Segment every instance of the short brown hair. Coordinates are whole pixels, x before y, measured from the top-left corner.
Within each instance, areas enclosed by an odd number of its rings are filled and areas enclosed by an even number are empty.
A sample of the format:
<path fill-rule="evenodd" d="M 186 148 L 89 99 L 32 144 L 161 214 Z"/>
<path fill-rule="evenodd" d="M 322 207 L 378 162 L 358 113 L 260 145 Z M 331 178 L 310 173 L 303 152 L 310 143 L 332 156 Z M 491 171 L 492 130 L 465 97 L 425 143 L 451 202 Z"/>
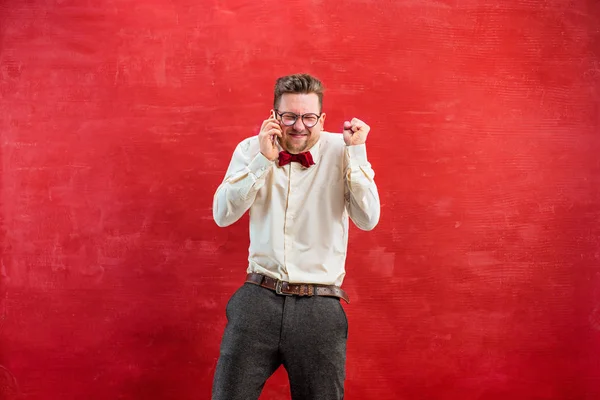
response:
<path fill-rule="evenodd" d="M 274 92 L 274 108 L 277 109 L 279 105 L 282 95 L 288 93 L 300 93 L 305 94 L 314 93 L 318 95 L 320 111 L 322 110 L 324 88 L 320 80 L 308 74 L 294 74 L 292 75 L 284 76 L 277 79 Z"/>

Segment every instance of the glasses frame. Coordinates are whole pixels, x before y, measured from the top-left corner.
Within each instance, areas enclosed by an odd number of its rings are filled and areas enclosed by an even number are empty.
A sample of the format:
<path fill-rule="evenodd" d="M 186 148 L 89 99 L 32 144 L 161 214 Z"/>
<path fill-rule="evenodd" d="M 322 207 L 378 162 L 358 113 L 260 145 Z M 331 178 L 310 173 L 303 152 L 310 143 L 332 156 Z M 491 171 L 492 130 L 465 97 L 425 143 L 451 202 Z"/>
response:
<path fill-rule="evenodd" d="M 281 112 L 280 114 L 279 110 L 276 109 L 274 110 L 279 119 L 284 126 L 292 126 L 297 122 L 298 118 L 301 118 L 302 123 L 304 124 L 306 128 L 311 128 L 317 125 L 322 115 L 322 112 L 321 114 L 311 113 L 307 113 L 299 115 L 292 112 Z M 289 125 L 283 122 L 282 117 L 285 114 L 290 114 L 295 116 L 293 123 Z M 307 116 L 317 116 L 317 120 L 314 125 L 307 125 L 304 119 Z"/>

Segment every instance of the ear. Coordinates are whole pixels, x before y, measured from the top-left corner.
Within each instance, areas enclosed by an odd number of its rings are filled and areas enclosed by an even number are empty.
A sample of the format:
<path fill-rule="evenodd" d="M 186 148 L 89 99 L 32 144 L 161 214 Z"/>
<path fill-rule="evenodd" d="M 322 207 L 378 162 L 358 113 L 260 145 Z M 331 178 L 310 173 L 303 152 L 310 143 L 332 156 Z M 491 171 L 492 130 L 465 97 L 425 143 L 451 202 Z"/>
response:
<path fill-rule="evenodd" d="M 322 113 L 321 116 L 321 128 L 323 129 L 326 117 L 326 113 Z"/>

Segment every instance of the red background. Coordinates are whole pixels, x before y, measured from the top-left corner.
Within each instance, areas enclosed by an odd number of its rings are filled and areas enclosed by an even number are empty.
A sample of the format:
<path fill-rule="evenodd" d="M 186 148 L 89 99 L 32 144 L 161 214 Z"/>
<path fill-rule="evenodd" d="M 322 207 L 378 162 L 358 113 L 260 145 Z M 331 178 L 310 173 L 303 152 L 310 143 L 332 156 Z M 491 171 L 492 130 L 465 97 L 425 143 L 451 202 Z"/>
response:
<path fill-rule="evenodd" d="M 212 196 L 224 173 L 236 143 L 257 132 L 271 105 L 273 81 L 280 75 L 305 71 L 318 75 L 326 85 L 327 130 L 339 132 L 344 120 L 356 116 L 372 125 L 367 147 L 383 202 L 381 222 L 372 233 L 352 229 L 345 287 L 350 294 L 347 399 L 599 399 L 600 387 L 600 4 L 596 0 L 282 1 L 0 0 L 1 261 L 0 390 L 3 398 L 58 399 L 208 399 L 222 331 L 226 300 L 245 278 L 248 218 L 222 230 L 212 222 Z M 289 398 L 285 371 L 280 369 L 266 385 L 262 399 Z"/>

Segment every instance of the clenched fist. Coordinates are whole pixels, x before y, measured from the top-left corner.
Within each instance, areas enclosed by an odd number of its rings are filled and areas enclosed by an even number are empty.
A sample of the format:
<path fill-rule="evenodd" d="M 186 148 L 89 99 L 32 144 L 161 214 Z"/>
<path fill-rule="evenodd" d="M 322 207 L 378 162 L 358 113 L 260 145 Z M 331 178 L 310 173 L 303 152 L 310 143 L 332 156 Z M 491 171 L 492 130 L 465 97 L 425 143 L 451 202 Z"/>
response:
<path fill-rule="evenodd" d="M 282 138 L 282 129 L 277 119 L 276 119 L 273 113 L 267 120 L 263 121 L 258 137 L 260 148 L 260 152 L 268 159 L 273 161 L 279 157 L 279 151 L 275 141 L 277 137 Z"/>
<path fill-rule="evenodd" d="M 356 118 L 354 118 L 350 121 L 345 121 L 344 123 L 343 134 L 344 140 L 347 146 L 357 145 L 365 143 L 369 132 L 370 128 L 367 124 Z"/>

